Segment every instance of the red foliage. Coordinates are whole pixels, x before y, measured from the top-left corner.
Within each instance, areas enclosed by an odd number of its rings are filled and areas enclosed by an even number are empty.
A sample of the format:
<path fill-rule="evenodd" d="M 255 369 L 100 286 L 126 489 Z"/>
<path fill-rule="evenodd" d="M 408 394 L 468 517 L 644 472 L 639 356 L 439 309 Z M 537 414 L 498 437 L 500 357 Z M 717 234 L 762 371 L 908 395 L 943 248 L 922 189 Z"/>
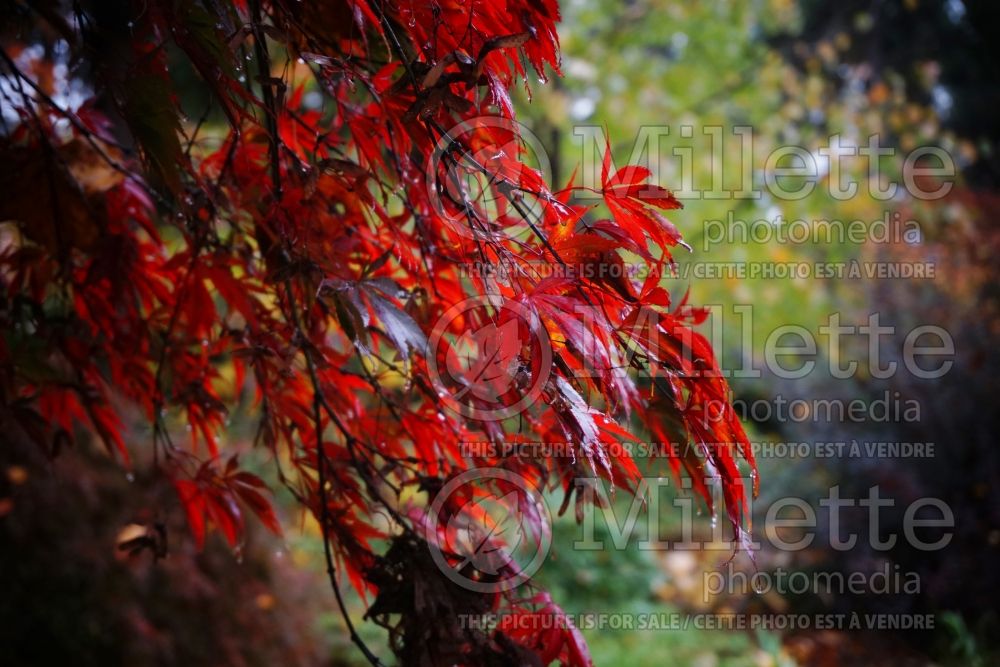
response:
<path fill-rule="evenodd" d="M 552 190 L 538 171 L 523 163 L 509 90 L 518 80 L 558 70 L 557 7 L 552 0 L 397 2 L 150 2 L 70 2 L 21 17 L 35 41 L 63 38 L 86 63 L 96 99 L 73 112 L 58 106 L 45 67 L 7 35 L 3 62 L 17 92 L 4 109 L 21 118 L 0 146 L 8 166 L 0 218 L 18 221 L 20 233 L 5 233 L 0 251 L 4 337 L 0 343 L 0 387 L 5 423 L 52 451 L 84 430 L 96 434 L 129 465 L 120 409 L 133 404 L 155 425 L 156 464 L 172 479 L 200 544 L 210 523 L 237 545 L 247 508 L 273 530 L 280 530 L 262 481 L 244 471 L 217 445 L 231 407 L 249 392 L 260 420 L 258 443 L 289 464 L 281 478 L 321 522 L 335 564 L 376 600 L 368 616 L 388 625 L 389 614 L 403 614 L 393 633 L 396 649 L 424 641 L 433 618 L 426 591 L 438 596 L 435 609 L 566 617 L 545 593 L 457 594 L 411 546 L 442 538 L 426 528 L 426 508 L 447 479 L 476 466 L 504 467 L 541 486 L 562 487 L 570 500 L 576 478 L 602 476 L 627 489 L 641 474 L 626 450 L 608 445 L 643 435 L 674 446 L 670 466 L 686 472 L 709 504 L 708 478 L 721 477 L 728 517 L 740 537 L 745 493 L 735 461 L 752 455 L 707 341 L 690 328 L 705 315 L 683 303 L 673 309 L 662 281 L 682 236 L 663 213 L 681 205 L 640 166 L 610 172 L 610 144 L 605 152 L 600 193 L 611 217 L 575 202 L 581 188 Z M 570 623 L 515 625 L 480 633 L 434 629 L 438 654 L 473 663 L 529 655 L 542 663 L 589 664 L 585 643 Z M 230 127 L 220 142 L 207 139 L 202 125 L 182 124 L 181 100 L 167 62 L 180 62 L 197 76 Z M 522 440 L 567 444 L 571 457 L 462 457 L 461 443 Z M 622 270 L 626 257 L 637 258 L 651 276 L 638 285 Z M 174 414 L 187 421 L 190 443 L 177 442 L 170 432 Z M 462 186 L 479 178 L 478 194 Z"/>

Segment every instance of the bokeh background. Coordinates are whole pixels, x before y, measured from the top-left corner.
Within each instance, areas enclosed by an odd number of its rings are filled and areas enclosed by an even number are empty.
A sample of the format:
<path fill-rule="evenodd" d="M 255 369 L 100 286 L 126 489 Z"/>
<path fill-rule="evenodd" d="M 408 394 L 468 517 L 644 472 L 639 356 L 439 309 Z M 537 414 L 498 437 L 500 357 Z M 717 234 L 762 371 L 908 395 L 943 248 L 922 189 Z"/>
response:
<path fill-rule="evenodd" d="M 577 124 L 607 128 L 618 164 L 626 163 L 642 126 L 670 126 L 659 161 L 649 165 L 662 185 L 682 191 L 675 149 L 692 148 L 694 189 L 710 190 L 714 165 L 708 126 L 723 127 L 725 173 L 739 173 L 741 157 L 732 127 L 754 128 L 754 186 L 762 186 L 768 152 L 792 144 L 814 152 L 837 134 L 859 145 L 874 133 L 898 152 L 880 162 L 885 178 L 901 182 L 905 154 L 921 146 L 940 146 L 952 156 L 959 170 L 947 198 L 923 203 L 901 193 L 888 202 L 868 196 L 868 171 L 859 160 L 845 174 L 859 183 L 859 195 L 843 201 L 830 197 L 824 180 L 802 200 L 684 198 L 685 208 L 672 217 L 694 250 L 677 256 L 680 266 L 702 262 L 931 262 L 934 279 L 671 279 L 671 293 L 714 306 L 727 336 L 720 351 L 724 368 L 756 367 L 763 377 L 731 379 L 737 400 L 771 406 L 777 398 L 918 402 L 920 420 L 830 421 L 818 415 L 745 421 L 754 442 L 933 442 L 934 457 L 761 457 L 755 532 L 762 534 L 769 499 L 795 495 L 816 506 L 835 484 L 843 497 L 860 498 L 875 484 L 897 504 L 882 513 L 881 534 L 901 534 L 904 507 L 921 496 L 943 499 L 957 517 L 953 540 L 943 551 L 916 552 L 903 541 L 884 553 L 865 546 L 839 553 L 822 539 L 795 554 L 763 548 L 755 564 L 740 556 L 727 566 L 747 571 L 870 572 L 888 566 L 920 576 L 919 595 L 707 594 L 704 573 L 724 566 L 726 552 L 640 551 L 634 537 L 625 551 L 578 551 L 570 546 L 582 533 L 570 517 L 556 520 L 554 552 L 538 576 L 569 612 L 882 613 L 934 615 L 933 631 L 764 630 L 584 630 L 597 665 L 997 665 L 1000 534 L 1000 454 L 997 447 L 1000 360 L 997 263 L 1000 230 L 993 220 L 1000 200 L 1000 5 L 990 0 L 702 0 L 565 0 L 561 30 L 565 78 L 531 83 L 518 102 L 519 118 L 541 138 L 552 160 L 555 181 L 564 183 L 584 154 Z M 192 547 L 168 486 L 141 473 L 129 477 L 101 455 L 80 448 L 55 461 L 5 461 L 0 484 L 0 567 L 6 583 L 0 636 L 0 661 L 26 665 L 18 648 L 31 645 L 33 664 L 49 664 L 69 654 L 85 665 L 114 654 L 124 664 L 362 665 L 362 657 L 350 647 L 326 584 L 317 530 L 288 497 L 278 495 L 287 535 L 279 540 L 256 528 L 237 555 L 215 538 L 201 554 Z M 795 381 L 769 375 L 761 357 L 768 335 L 782 325 L 797 324 L 816 334 L 834 312 L 846 326 L 863 324 L 875 313 L 902 333 L 882 339 L 881 358 L 900 361 L 905 333 L 920 325 L 941 325 L 955 339 L 955 365 L 944 377 L 929 382 L 902 372 L 884 380 L 867 375 L 868 342 L 847 339 L 839 356 L 859 362 L 860 371 L 849 379 L 833 379 L 821 345 L 816 372 Z M 890 243 L 705 242 L 706 220 L 876 221 L 893 214 L 919 223 L 919 238 Z M 131 559 L 114 548 L 134 524 L 163 521 L 174 538 L 166 560 Z M 253 424 L 234 413 L 229 436 L 266 477 L 275 471 L 252 447 Z M 868 535 L 868 510 L 844 510 L 842 531 Z M 752 345 L 742 345 L 737 307 L 753 306 Z M 661 511 L 659 535 L 668 540 L 680 531 L 680 516 Z M 372 647 L 383 645 L 382 630 L 362 623 L 362 633 Z M 352 598 L 351 607 L 360 620 L 365 603 Z M 137 423 L 136 439 L 148 441 L 147 427 Z M 626 514 L 629 499 L 617 498 L 616 509 Z M 693 137 L 680 136 L 680 125 L 693 126 Z M 711 526 L 706 515 L 696 518 L 703 530 Z"/>

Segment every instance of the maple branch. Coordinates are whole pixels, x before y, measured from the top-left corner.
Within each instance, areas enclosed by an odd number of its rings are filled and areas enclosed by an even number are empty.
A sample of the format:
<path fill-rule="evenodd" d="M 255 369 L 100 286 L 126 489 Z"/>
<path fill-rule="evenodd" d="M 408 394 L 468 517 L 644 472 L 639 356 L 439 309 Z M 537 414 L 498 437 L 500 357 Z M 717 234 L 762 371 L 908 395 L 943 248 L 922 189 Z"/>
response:
<path fill-rule="evenodd" d="M 325 470 L 329 463 L 323 444 L 322 434 L 321 407 L 326 410 L 331 420 L 339 429 L 347 441 L 349 449 L 354 438 L 326 402 L 309 350 L 305 348 L 306 343 L 293 293 L 290 279 L 286 279 L 284 284 L 300 349 L 305 357 L 313 391 L 313 417 L 316 433 L 317 467 L 319 491 L 321 531 L 327 572 L 338 606 L 351 638 L 372 665 L 381 667 L 382 663 L 357 633 L 345 605 L 337 579 L 335 565 L 330 544 L 327 494 Z"/>
<path fill-rule="evenodd" d="M 141 186 L 146 190 L 162 205 L 173 211 L 175 207 L 171 201 L 163 197 L 154 189 L 149 187 L 143 178 L 128 170 L 108 154 L 98 142 L 95 134 L 73 113 L 64 109 L 36 83 L 19 69 L 14 61 L 4 50 L 0 48 L 0 58 L 18 81 L 26 83 L 46 106 L 67 120 L 71 125 L 95 151 L 102 160 L 125 178 Z M 126 153 L 126 148 L 100 137 L 103 142 Z M 22 90 L 21 95 L 26 97 Z"/>
<path fill-rule="evenodd" d="M 508 200 L 546 249 L 560 265 L 564 269 L 569 269 L 569 265 L 565 262 L 543 233 L 531 218 L 530 212 L 525 209 L 522 200 L 513 193 L 518 188 L 506 180 L 500 179 L 497 184 L 497 189 Z M 449 145 L 471 166 L 484 175 L 493 178 L 497 176 L 483 165 L 454 139 L 450 135 L 436 120 L 428 119 L 428 123 L 441 134 L 441 138 L 449 141 Z M 630 358 L 630 365 L 641 371 L 648 371 L 652 363 L 648 356 L 642 355 L 648 366 L 644 366 L 638 361 L 639 354 L 633 354 Z M 667 396 L 674 397 L 674 391 L 669 385 L 663 386 L 661 378 L 657 375 L 650 373 L 653 384 L 658 386 Z M 575 288 L 588 305 L 596 309 L 594 302 L 579 283 L 575 283 Z M 627 342 L 617 328 L 613 326 L 613 334 L 624 350 L 630 349 Z"/>
<path fill-rule="evenodd" d="M 564 269 L 569 267 L 531 218 L 529 212 L 524 209 L 521 200 L 513 195 L 516 187 L 500 178 L 496 188 L 505 196 L 532 231 L 541 241 L 546 249 Z M 448 131 L 432 118 L 424 118 L 424 122 L 428 129 L 432 128 L 438 131 L 443 139 L 448 141 L 449 150 L 455 150 L 469 164 L 475 169 L 492 180 L 497 176 L 478 161 L 463 146 L 453 139 Z M 399 58 L 403 63 L 411 82 L 415 94 L 420 95 L 420 85 L 398 37 L 391 23 L 383 11 L 382 5 L 379 1 L 376 5 L 380 21 L 388 34 Z M 661 378 L 654 373 L 650 373 L 654 386 L 658 386 L 665 395 L 675 397 L 674 391 L 669 385 L 663 386 Z M 638 370 L 647 371 L 653 362 L 646 356 L 646 367 L 638 359 L 638 355 L 634 354 L 630 358 L 630 364 Z M 575 288 L 587 304 L 596 309 L 594 302 L 578 282 Z M 624 350 L 628 350 L 629 346 L 618 329 L 613 327 L 614 336 Z"/>
<path fill-rule="evenodd" d="M 153 433 L 154 451 L 154 464 L 158 463 L 157 435 L 164 437 L 166 445 L 173 447 L 168 430 L 163 422 L 161 411 L 165 402 L 162 386 L 162 376 L 173 330 L 179 318 L 183 294 L 193 273 L 199 253 L 199 247 L 192 248 L 191 257 L 183 278 L 178 285 L 176 292 L 177 296 L 164 334 L 153 383 L 154 396 L 153 400 L 154 414 L 154 429 Z M 169 450 L 165 450 L 165 454 L 169 455 Z"/>
<path fill-rule="evenodd" d="M 318 388 L 314 387 L 313 408 L 313 413 L 316 435 L 318 480 L 320 499 L 320 519 L 327 573 L 335 596 L 336 601 L 349 633 L 351 641 L 359 648 L 371 665 L 378 667 L 382 667 L 382 663 L 361 638 L 358 634 L 347 610 L 337 579 L 336 571 L 328 534 L 329 512 L 327 501 L 327 491 L 324 471 L 327 465 L 327 459 L 323 445 L 321 415 L 321 395 Z"/>
<path fill-rule="evenodd" d="M 265 112 L 265 128 L 268 136 L 271 176 L 275 199 L 280 201 L 282 197 L 282 190 L 280 168 L 280 157 L 279 153 L 280 139 L 278 135 L 276 102 L 274 92 L 270 80 L 270 60 L 266 40 L 262 27 L 260 0 L 251 0 L 251 10 L 253 14 L 252 28 L 254 36 L 254 46 L 258 69 Z"/>

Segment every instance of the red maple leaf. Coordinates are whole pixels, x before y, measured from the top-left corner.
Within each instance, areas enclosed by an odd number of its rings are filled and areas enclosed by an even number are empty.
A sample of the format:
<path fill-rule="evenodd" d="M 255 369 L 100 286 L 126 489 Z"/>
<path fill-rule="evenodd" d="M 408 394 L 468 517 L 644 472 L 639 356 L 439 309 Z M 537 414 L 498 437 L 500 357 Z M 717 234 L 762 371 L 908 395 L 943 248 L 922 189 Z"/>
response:
<path fill-rule="evenodd" d="M 512 318 L 498 326 L 490 322 L 475 331 L 465 331 L 447 351 L 446 368 L 453 379 L 465 386 L 454 395 L 455 400 L 460 400 L 467 392 L 479 399 L 493 403 L 499 402 L 501 396 L 508 392 L 515 379 L 522 345 L 519 336 L 519 322 Z"/>

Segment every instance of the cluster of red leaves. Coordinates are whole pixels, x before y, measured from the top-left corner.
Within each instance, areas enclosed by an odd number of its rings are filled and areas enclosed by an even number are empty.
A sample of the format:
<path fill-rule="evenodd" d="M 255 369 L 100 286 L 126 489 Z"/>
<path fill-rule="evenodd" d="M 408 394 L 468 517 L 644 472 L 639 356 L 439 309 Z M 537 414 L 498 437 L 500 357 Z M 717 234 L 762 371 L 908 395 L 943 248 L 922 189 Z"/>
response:
<path fill-rule="evenodd" d="M 668 463 L 711 504 L 708 479 L 721 477 L 727 512 L 737 536 L 742 535 L 744 493 L 736 458 L 753 461 L 707 341 L 691 329 L 705 313 L 672 301 L 661 280 L 682 237 L 663 213 L 681 206 L 669 191 L 649 183 L 650 171 L 636 165 L 611 172 L 610 144 L 605 152 L 599 193 L 610 217 L 576 201 L 583 188 L 550 189 L 539 172 L 523 163 L 509 90 L 529 73 L 558 72 L 557 7 L 553 0 L 512 0 L 289 2 L 171 0 L 50 3 L 42 10 L 25 9 L 18 40 L 63 40 L 82 59 L 96 99 L 73 112 L 60 107 L 17 43 L 5 36 L 4 64 L 15 94 L 3 102 L 21 118 L 0 147 L 8 166 L 0 218 L 20 223 L 0 244 L 3 337 L 0 341 L 0 397 L 5 427 L 52 450 L 87 430 L 129 463 L 120 411 L 136 405 L 153 425 L 157 466 L 171 476 L 199 542 L 211 522 L 234 545 L 241 539 L 243 507 L 279 531 L 264 485 L 218 446 L 231 408 L 247 396 L 259 420 L 258 443 L 288 465 L 280 478 L 320 521 L 331 557 L 362 593 L 376 596 L 369 616 L 391 627 L 398 650 L 427 641 L 434 622 L 435 655 L 466 663 L 533 655 L 535 661 L 588 664 L 586 646 L 571 624 L 517 624 L 482 633 L 446 632 L 432 609 L 560 616 L 561 610 L 542 592 L 478 596 L 456 592 L 411 545 L 440 539 L 425 530 L 426 508 L 447 479 L 474 466 L 501 466 L 578 500 L 576 478 L 600 476 L 629 489 L 641 474 L 625 449 L 608 446 L 641 435 L 676 445 Z M 182 140 L 182 101 L 167 62 L 197 75 L 228 128 L 219 138 L 190 123 Z M 449 406 L 433 369 L 458 377 L 469 371 L 454 349 L 489 345 L 504 363 L 475 370 L 496 382 L 488 389 L 457 391 Z M 463 458 L 460 443 L 520 440 L 564 444 L 578 456 L 551 458 Z M 484 300 L 444 333 L 444 346 L 428 345 L 428 336 L 451 306 L 473 296 Z M 467 411 L 521 403 L 530 389 L 538 393 L 514 419 L 472 419 Z M 640 285 L 620 270 L 626 257 L 654 268 Z M 190 432 L 187 445 L 172 434 L 178 416 Z M 469 176 L 484 183 L 474 196 L 462 184 Z M 503 271 L 462 271 L 472 265 Z"/>

